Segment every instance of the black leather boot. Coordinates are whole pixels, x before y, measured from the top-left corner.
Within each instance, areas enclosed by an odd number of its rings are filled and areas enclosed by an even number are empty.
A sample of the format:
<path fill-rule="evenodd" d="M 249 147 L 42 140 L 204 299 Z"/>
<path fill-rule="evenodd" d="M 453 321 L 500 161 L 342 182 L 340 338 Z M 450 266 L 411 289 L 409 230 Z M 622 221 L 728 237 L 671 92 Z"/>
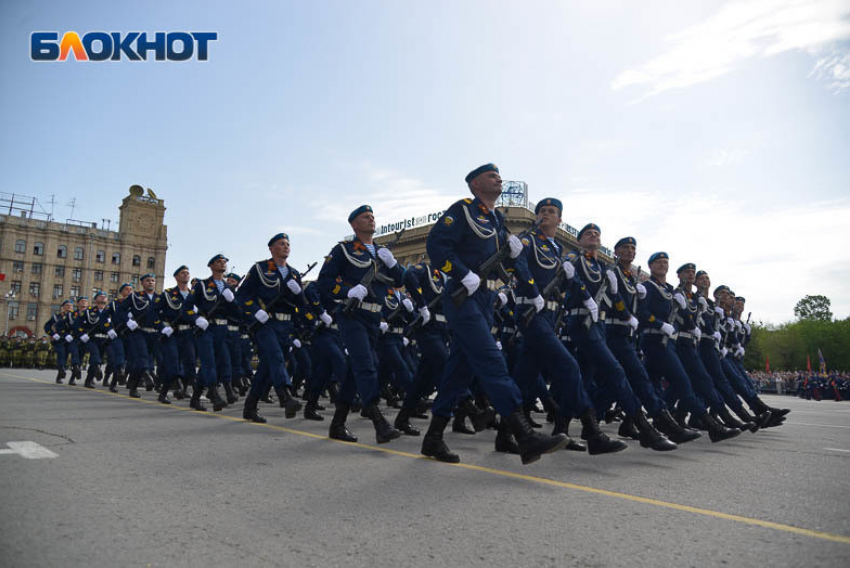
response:
<path fill-rule="evenodd" d="M 572 439 L 569 434 L 568 430 L 571 419 L 560 415 L 556 413 L 554 417 L 554 422 L 555 426 L 551 435 L 561 434 L 566 435 L 568 440 L 564 450 L 583 452 L 587 451 L 586 445 Z"/>
<path fill-rule="evenodd" d="M 121 374 L 121 370 L 117 369 L 113 372 L 111 381 L 109 387 L 109 391 L 113 393 L 117 393 L 118 391 L 117 386 L 120 380 Z"/>
<path fill-rule="evenodd" d="M 588 451 L 590 455 L 595 455 L 618 452 L 626 449 L 627 445 L 623 442 L 618 440 L 612 440 L 600 430 L 594 408 L 589 408 L 580 417 L 581 422 L 583 427 L 581 437 L 587 441 Z"/>
<path fill-rule="evenodd" d="M 650 448 L 656 451 L 671 451 L 679 448 L 676 444 L 668 439 L 664 436 L 650 424 L 642 410 L 638 410 L 638 412 L 631 418 L 640 433 L 640 445 L 645 448 Z"/>
<path fill-rule="evenodd" d="M 536 409 L 536 401 L 531 403 L 525 403 L 523 406 L 523 412 L 529 425 L 533 428 L 538 429 L 542 428 L 542 424 L 540 424 L 534 421 L 531 415 L 532 410 Z"/>
<path fill-rule="evenodd" d="M 259 414 L 257 406 L 259 401 L 258 397 L 249 391 L 246 396 L 243 408 L 243 419 L 256 423 L 265 423 L 268 421 Z"/>
<path fill-rule="evenodd" d="M 518 406 L 506 420 L 518 443 L 522 465 L 526 465 L 539 460 L 542 455 L 562 449 L 567 443 L 567 436 L 563 434 L 558 434 L 550 436 L 536 432 L 528 422 L 522 408 Z"/>
<path fill-rule="evenodd" d="M 450 419 L 449 417 L 433 415 L 427 431 L 423 439 L 421 453 L 426 456 L 431 457 L 439 461 L 449 463 L 459 463 L 460 459 L 458 455 L 451 452 L 443 439 L 443 432 Z"/>
<path fill-rule="evenodd" d="M 754 416 L 747 411 L 742 405 L 739 409 L 733 410 L 743 422 L 751 422 L 754 426 L 750 431 L 754 433 L 765 426 L 772 419 L 772 414 L 770 411 L 766 411 L 756 416 Z"/>
<path fill-rule="evenodd" d="M 641 440 L 641 434 L 635 425 L 635 422 L 632 417 L 627 416 L 622 421 L 618 430 L 618 435 L 622 438 L 636 440 Z"/>
<path fill-rule="evenodd" d="M 233 404 L 239 401 L 239 397 L 234 393 L 233 387 L 231 383 L 224 383 L 224 387 L 226 398 L 228 404 Z"/>
<path fill-rule="evenodd" d="M 304 407 L 304 411 L 303 415 L 305 419 L 317 421 L 323 421 L 324 417 L 318 413 L 318 396 L 311 394 L 308 399 Z"/>
<path fill-rule="evenodd" d="M 208 388 L 208 392 L 207 396 L 213 405 L 213 409 L 215 412 L 219 412 L 228 406 L 228 403 L 219 394 L 217 385 L 215 384 Z"/>
<path fill-rule="evenodd" d="M 337 397 L 339 393 L 339 384 L 336 382 L 331 382 L 327 388 L 329 399 L 331 404 L 335 404 Z"/>
<path fill-rule="evenodd" d="M 700 432 L 683 427 L 673 417 L 668 410 L 665 409 L 656 416 L 653 420 L 654 426 L 676 444 L 680 444 L 692 441 L 701 437 Z"/>
<path fill-rule="evenodd" d="M 119 377 L 118 384 L 120 386 L 125 386 L 127 382 L 128 377 L 128 373 L 125 366 L 120 366 L 118 373 Z"/>
<path fill-rule="evenodd" d="M 133 398 L 141 398 L 141 397 L 137 389 L 140 381 L 140 375 L 138 371 L 130 373 L 128 382 L 129 396 Z"/>
<path fill-rule="evenodd" d="M 194 409 L 194 410 L 203 412 L 208 409 L 201 403 L 200 398 L 203 390 L 203 386 L 198 379 L 193 386 L 193 392 L 190 401 L 190 408 Z"/>
<path fill-rule="evenodd" d="M 72 365 L 72 372 L 71 377 L 68 383 L 70 385 L 76 385 L 76 380 L 82 378 L 82 374 L 81 370 L 80 365 Z"/>
<path fill-rule="evenodd" d="M 708 411 L 701 418 L 708 428 L 709 436 L 712 443 L 714 443 L 738 436 L 741 432 L 740 430 L 727 428 L 712 417 Z"/>
<path fill-rule="evenodd" d="M 759 428 L 756 424 L 749 422 L 741 422 L 730 413 L 727 407 L 724 406 L 719 415 L 720 418 L 725 425 L 730 428 L 736 428 L 742 431 L 747 430 L 753 432 Z"/>
<path fill-rule="evenodd" d="M 790 411 L 790 409 L 779 409 L 770 407 L 758 397 L 756 397 L 750 404 L 751 408 L 761 415 L 765 412 L 770 412 L 771 416 L 762 427 L 767 428 L 779 426 L 784 422 L 784 418 Z"/>
<path fill-rule="evenodd" d="M 169 385 L 164 383 L 160 385 L 159 394 L 157 399 L 159 403 L 166 404 L 171 404 L 171 402 L 167 396 L 169 388 Z"/>
<path fill-rule="evenodd" d="M 687 421 L 687 426 L 692 429 L 704 431 L 708 431 L 709 429 L 708 425 L 703 418 L 703 416 L 698 416 L 692 413 Z"/>
<path fill-rule="evenodd" d="M 55 382 L 58 384 L 62 384 L 64 379 L 66 375 L 64 368 L 60 368 L 59 370 L 58 368 L 57 376 Z"/>
<path fill-rule="evenodd" d="M 505 453 L 520 455 L 520 450 L 506 419 L 502 418 L 499 423 L 495 440 L 495 451 Z"/>
<path fill-rule="evenodd" d="M 401 433 L 390 425 L 381 412 L 376 401 L 364 409 L 368 417 L 372 420 L 376 434 L 376 440 L 378 444 L 387 443 L 401 436 Z"/>
<path fill-rule="evenodd" d="M 330 438 L 347 442 L 357 442 L 358 440 L 346 427 L 345 422 L 350 409 L 349 405 L 337 401 L 334 415 L 330 424 L 329 435 Z"/>
<path fill-rule="evenodd" d="M 150 391 L 154 390 L 155 384 L 152 376 L 148 370 L 145 370 L 142 374 L 142 378 L 144 381 L 146 391 L 150 392 Z"/>
<path fill-rule="evenodd" d="M 470 435 L 474 435 L 475 431 L 467 426 L 466 419 L 467 412 L 463 407 L 463 405 L 458 405 L 452 421 L 452 432 Z"/>
<path fill-rule="evenodd" d="M 94 380 L 94 366 L 89 366 L 84 383 L 84 387 L 91 389 L 95 389 Z"/>
<path fill-rule="evenodd" d="M 302 407 L 301 403 L 292 397 L 288 387 L 285 385 L 281 387 L 275 387 L 275 393 L 277 394 L 279 401 L 279 406 L 285 409 L 285 418 L 295 418 L 298 412 Z"/>
<path fill-rule="evenodd" d="M 410 418 L 412 409 L 404 406 L 402 406 L 394 421 L 394 427 L 399 431 L 406 435 L 413 436 L 419 436 L 421 432 L 410 423 Z"/>
<path fill-rule="evenodd" d="M 472 423 L 475 432 L 483 432 L 494 419 L 496 414 L 492 406 L 488 405 L 480 408 L 476 405 L 472 398 L 468 398 L 460 403 Z"/>

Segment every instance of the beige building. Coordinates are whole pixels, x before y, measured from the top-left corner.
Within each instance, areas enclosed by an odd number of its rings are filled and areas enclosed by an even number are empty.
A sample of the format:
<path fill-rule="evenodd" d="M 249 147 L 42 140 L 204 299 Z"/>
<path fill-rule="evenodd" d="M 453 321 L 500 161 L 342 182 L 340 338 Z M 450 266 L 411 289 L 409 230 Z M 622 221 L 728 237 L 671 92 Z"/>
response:
<path fill-rule="evenodd" d="M 64 223 L 51 220 L 48 215 L 37 213 L 32 205 L 37 200 L 4 194 L 0 203 L 3 212 L 0 216 L 0 273 L 5 277 L 0 284 L 0 296 L 2 300 L 3 332 L 42 336 L 44 323 L 58 310 L 62 301 L 84 295 L 90 297 L 99 289 L 114 297 L 122 282 L 138 283 L 141 275 L 153 271 L 157 276 L 157 291 L 162 291 L 167 249 L 167 228 L 164 224 L 165 205 L 149 189 L 147 197 L 140 186 L 133 186 L 121 204 L 118 232 L 97 227 L 97 223 L 70 220 Z"/>

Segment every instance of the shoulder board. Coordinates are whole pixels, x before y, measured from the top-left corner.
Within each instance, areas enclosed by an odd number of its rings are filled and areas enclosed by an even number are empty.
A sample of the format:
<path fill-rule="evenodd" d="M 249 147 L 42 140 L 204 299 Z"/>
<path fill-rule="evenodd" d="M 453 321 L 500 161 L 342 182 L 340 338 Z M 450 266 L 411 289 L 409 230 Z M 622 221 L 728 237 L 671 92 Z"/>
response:
<path fill-rule="evenodd" d="M 571 261 L 572 261 L 579 257 L 578 256 L 574 251 L 572 251 L 566 255 L 566 258 Z"/>

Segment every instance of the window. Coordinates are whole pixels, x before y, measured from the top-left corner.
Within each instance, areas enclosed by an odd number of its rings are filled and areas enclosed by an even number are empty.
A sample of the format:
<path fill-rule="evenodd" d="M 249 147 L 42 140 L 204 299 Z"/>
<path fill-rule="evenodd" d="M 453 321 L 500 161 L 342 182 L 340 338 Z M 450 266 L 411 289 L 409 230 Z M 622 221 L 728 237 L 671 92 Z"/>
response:
<path fill-rule="evenodd" d="M 13 272 L 23 272 L 24 270 L 24 265 L 23 261 L 13 261 Z"/>
<path fill-rule="evenodd" d="M 20 294 L 22 289 L 22 285 L 21 281 L 12 281 L 11 284 L 10 291 L 14 293 L 15 295 L 19 295 Z"/>
<path fill-rule="evenodd" d="M 19 303 L 16 301 L 10 301 L 8 304 L 8 317 L 11 321 L 17 319 L 19 311 Z"/>
<path fill-rule="evenodd" d="M 104 274 L 103 271 L 98 270 L 94 272 L 94 280 L 97 281 L 103 281 Z"/>
<path fill-rule="evenodd" d="M 30 296 L 38 298 L 40 294 L 40 283 L 36 282 L 32 282 L 29 286 L 29 292 Z"/>
<path fill-rule="evenodd" d="M 131 284 L 135 287 L 133 288 L 138 288 L 139 282 L 139 275 L 134 275 L 131 279 Z"/>
<path fill-rule="evenodd" d="M 117 289 L 110 289 L 110 296 L 113 298 L 117 297 L 118 292 Z"/>
<path fill-rule="evenodd" d="M 57 250 L 57 258 L 59 258 L 63 259 L 67 257 L 67 247 L 64 245 L 60 245 Z"/>
<path fill-rule="evenodd" d="M 121 257 L 120 253 L 115 252 L 117 253 L 113 253 L 112 258 L 112 264 L 116 265 L 120 265 L 121 263 Z"/>
<path fill-rule="evenodd" d="M 75 268 L 73 269 L 72 270 L 72 281 L 75 282 L 80 282 L 81 278 L 81 272 L 82 272 L 80 268 Z"/>
<path fill-rule="evenodd" d="M 58 299 L 62 297 L 64 292 L 63 285 L 61 284 L 56 284 L 55 286 L 54 284 L 53 295 L 53 299 Z"/>
<path fill-rule="evenodd" d="M 132 259 L 132 265 L 135 267 L 141 266 L 141 257 L 138 255 L 134 255 Z"/>
<path fill-rule="evenodd" d="M 76 247 L 74 251 L 74 259 L 77 260 L 83 260 L 84 258 L 84 249 L 81 247 Z"/>
<path fill-rule="evenodd" d="M 75 298 L 76 299 L 80 294 L 80 287 L 78 286 L 72 286 L 71 289 L 71 297 Z"/>
<path fill-rule="evenodd" d="M 155 258 L 153 257 L 148 257 L 147 262 L 147 268 L 150 269 L 154 269 L 155 267 Z"/>
<path fill-rule="evenodd" d="M 119 282 L 119 273 L 117 272 L 111 272 L 110 277 L 110 282 L 114 282 L 115 283 Z"/>
<path fill-rule="evenodd" d="M 38 242 L 40 243 L 35 243 L 33 251 L 33 254 L 38 256 L 42 256 L 44 251 L 44 247 L 43 243 Z"/>
<path fill-rule="evenodd" d="M 61 305 L 59 304 L 53 304 L 55 305 L 51 305 L 51 313 L 56 313 L 61 311 Z"/>
<path fill-rule="evenodd" d="M 65 267 L 63 266 L 56 266 L 55 269 L 55 276 L 58 277 L 63 278 L 65 275 Z"/>
<path fill-rule="evenodd" d="M 40 263 L 33 263 L 31 269 L 32 274 L 34 274 L 38 275 L 42 274 L 43 269 L 43 265 Z"/>
<path fill-rule="evenodd" d="M 27 303 L 27 321 L 35 321 L 37 317 L 38 305 L 37 303 Z"/>
<path fill-rule="evenodd" d="M 22 240 L 17 240 L 15 244 L 15 249 L 14 249 L 16 253 L 24 253 L 26 248 L 26 241 Z"/>
<path fill-rule="evenodd" d="M 105 251 L 100 250 L 96 252 L 96 256 L 95 261 L 98 263 L 104 263 L 105 261 Z"/>

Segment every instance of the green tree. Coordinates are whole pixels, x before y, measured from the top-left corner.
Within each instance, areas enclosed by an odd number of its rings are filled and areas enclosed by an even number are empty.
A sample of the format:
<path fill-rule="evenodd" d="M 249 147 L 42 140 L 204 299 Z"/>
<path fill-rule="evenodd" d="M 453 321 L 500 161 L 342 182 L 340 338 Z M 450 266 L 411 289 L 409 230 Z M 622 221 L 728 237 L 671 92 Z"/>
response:
<path fill-rule="evenodd" d="M 798 320 L 828 321 L 832 320 L 833 315 L 830 309 L 831 305 L 831 301 L 827 297 L 820 295 L 807 295 L 797 303 L 794 309 L 794 313 Z"/>

